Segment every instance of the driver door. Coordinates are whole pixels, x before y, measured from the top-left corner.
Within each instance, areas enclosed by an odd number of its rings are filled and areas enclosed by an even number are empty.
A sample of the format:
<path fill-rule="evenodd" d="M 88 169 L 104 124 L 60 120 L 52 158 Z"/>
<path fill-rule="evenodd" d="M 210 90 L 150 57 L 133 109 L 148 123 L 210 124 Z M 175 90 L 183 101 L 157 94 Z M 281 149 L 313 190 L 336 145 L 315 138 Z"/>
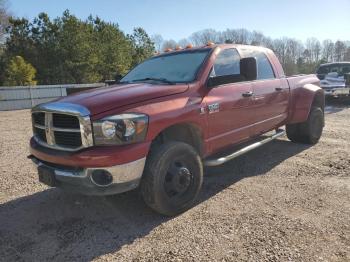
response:
<path fill-rule="evenodd" d="M 211 72 L 210 77 L 221 77 L 228 76 L 232 81 L 228 83 L 222 84 L 211 88 L 207 94 L 204 100 L 207 107 L 209 136 L 208 141 L 211 153 L 218 151 L 232 144 L 248 139 L 252 131 L 252 125 L 254 121 L 254 113 L 252 92 L 253 88 L 251 81 L 245 81 L 241 78 L 240 71 L 240 56 L 236 49 L 223 49 L 217 56 Z"/>

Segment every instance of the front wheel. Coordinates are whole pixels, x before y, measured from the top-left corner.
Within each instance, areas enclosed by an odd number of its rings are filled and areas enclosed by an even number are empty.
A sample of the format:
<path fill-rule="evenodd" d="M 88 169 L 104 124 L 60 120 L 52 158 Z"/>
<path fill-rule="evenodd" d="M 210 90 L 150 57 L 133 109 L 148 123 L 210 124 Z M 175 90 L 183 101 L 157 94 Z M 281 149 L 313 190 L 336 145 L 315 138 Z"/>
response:
<path fill-rule="evenodd" d="M 141 183 L 141 192 L 146 204 L 159 213 L 169 216 L 176 215 L 183 212 L 192 206 L 201 188 L 203 179 L 203 170 L 201 158 L 193 147 L 185 143 L 179 142 L 169 142 L 152 149 L 146 163 L 145 170 Z"/>
<path fill-rule="evenodd" d="M 324 114 L 323 110 L 319 107 L 313 107 L 310 112 L 310 113 L 306 122 L 286 125 L 286 129 L 287 137 L 293 142 L 311 144 L 316 144 L 319 140 L 322 134 L 323 129 L 324 125 Z"/>

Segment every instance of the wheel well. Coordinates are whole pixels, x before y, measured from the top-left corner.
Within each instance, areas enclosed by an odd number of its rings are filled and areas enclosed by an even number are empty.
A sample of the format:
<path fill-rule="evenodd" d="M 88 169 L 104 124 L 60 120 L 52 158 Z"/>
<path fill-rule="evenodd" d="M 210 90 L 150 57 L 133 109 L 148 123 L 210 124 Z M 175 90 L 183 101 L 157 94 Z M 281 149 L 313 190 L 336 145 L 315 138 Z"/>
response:
<path fill-rule="evenodd" d="M 325 104 L 325 100 L 324 96 L 322 92 L 317 92 L 314 97 L 312 104 L 312 107 L 320 107 L 324 112 Z"/>
<path fill-rule="evenodd" d="M 160 144 L 163 144 L 167 142 L 173 141 L 177 141 L 186 143 L 194 147 L 201 157 L 203 154 L 203 145 L 202 141 L 203 137 L 200 128 L 192 124 L 176 124 L 165 129 L 157 135 L 157 136 L 153 141 L 151 147 L 154 147 Z"/>

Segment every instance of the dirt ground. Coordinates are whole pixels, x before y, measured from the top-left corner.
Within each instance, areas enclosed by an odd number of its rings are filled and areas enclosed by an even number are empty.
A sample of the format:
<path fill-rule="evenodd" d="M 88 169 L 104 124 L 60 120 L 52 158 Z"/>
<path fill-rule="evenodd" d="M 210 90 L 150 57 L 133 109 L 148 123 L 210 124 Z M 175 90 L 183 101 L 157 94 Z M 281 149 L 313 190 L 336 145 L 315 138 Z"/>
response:
<path fill-rule="evenodd" d="M 324 134 L 318 145 L 312 147 L 291 143 L 284 137 L 217 168 L 207 169 L 203 189 L 196 206 L 178 217 L 166 218 L 158 215 L 145 206 L 137 192 L 132 192 L 110 197 L 90 197 L 68 194 L 58 189 L 49 188 L 38 183 L 35 167 L 25 158 L 29 154 L 28 141 L 31 135 L 30 116 L 29 110 L 0 113 L 0 261 L 206 261 L 350 261 L 350 105 L 328 105 Z"/>

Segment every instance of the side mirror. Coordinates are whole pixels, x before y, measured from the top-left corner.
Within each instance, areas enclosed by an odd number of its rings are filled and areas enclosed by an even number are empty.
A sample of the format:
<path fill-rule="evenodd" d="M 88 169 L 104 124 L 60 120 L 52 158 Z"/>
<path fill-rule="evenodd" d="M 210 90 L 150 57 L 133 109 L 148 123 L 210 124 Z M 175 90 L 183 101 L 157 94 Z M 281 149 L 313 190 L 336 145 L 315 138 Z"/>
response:
<path fill-rule="evenodd" d="M 105 80 L 105 84 L 109 86 L 112 85 L 118 84 L 120 80 L 121 80 L 123 76 L 119 74 L 116 74 L 115 76 L 115 80 Z"/>
<path fill-rule="evenodd" d="M 117 83 L 124 77 L 120 74 L 116 74 L 115 79 L 116 83 Z"/>
<path fill-rule="evenodd" d="M 249 57 L 245 58 L 242 58 L 240 61 L 240 73 L 245 79 L 245 81 L 252 81 L 257 79 L 257 62 L 255 57 Z"/>
<path fill-rule="evenodd" d="M 207 85 L 209 88 L 212 88 L 218 85 L 219 85 L 218 80 L 218 78 L 214 76 L 212 76 L 208 78 Z"/>

